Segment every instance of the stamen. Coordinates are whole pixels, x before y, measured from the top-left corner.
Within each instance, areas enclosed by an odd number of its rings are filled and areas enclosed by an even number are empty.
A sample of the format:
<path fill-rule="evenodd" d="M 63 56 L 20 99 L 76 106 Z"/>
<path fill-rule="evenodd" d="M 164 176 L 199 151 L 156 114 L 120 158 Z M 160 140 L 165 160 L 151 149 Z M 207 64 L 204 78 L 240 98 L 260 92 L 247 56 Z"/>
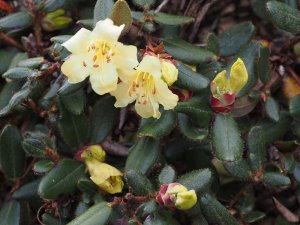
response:
<path fill-rule="evenodd" d="M 94 68 L 98 68 L 100 66 L 96 64 L 93 65 Z"/>
<path fill-rule="evenodd" d="M 97 55 L 94 55 L 93 58 L 94 63 L 97 59 Z"/>
<path fill-rule="evenodd" d="M 82 62 L 84 67 L 87 67 L 87 63 L 86 65 L 85 61 Z"/>

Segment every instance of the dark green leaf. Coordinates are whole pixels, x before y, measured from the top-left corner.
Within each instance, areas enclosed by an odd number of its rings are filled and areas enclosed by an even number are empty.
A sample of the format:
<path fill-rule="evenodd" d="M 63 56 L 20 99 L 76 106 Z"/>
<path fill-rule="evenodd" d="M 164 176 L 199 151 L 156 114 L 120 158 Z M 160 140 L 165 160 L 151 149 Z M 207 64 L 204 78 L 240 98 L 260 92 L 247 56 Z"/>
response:
<path fill-rule="evenodd" d="M 46 213 L 42 215 L 42 219 L 44 224 L 47 225 L 65 225 L 65 223 L 56 219 L 49 215 L 49 214 Z"/>
<path fill-rule="evenodd" d="M 133 170 L 141 172 L 143 174 L 145 174 L 150 171 L 157 159 L 158 159 L 160 147 L 160 142 L 148 137 L 143 137 L 137 141 L 135 145 L 131 147 L 129 151 L 129 155 L 127 159 L 125 167 L 125 171 Z"/>
<path fill-rule="evenodd" d="M 204 128 L 197 127 L 189 118 L 187 115 L 180 113 L 178 113 L 178 117 L 179 125 L 180 129 L 184 136 L 192 140 L 201 141 L 207 137 L 209 132 L 208 133 L 208 129 Z"/>
<path fill-rule="evenodd" d="M 271 1 L 267 3 L 267 10 L 273 23 L 279 28 L 284 30 L 295 34 L 299 32 L 300 32 L 300 11 L 296 9 L 291 7 L 284 3 L 276 1 Z"/>
<path fill-rule="evenodd" d="M 251 175 L 251 169 L 248 163 L 244 160 L 238 160 L 240 161 L 230 162 L 224 162 L 224 166 L 227 171 L 233 176 L 238 178 L 242 180 L 244 180 L 248 179 Z"/>
<path fill-rule="evenodd" d="M 290 102 L 289 109 L 290 113 L 295 119 L 300 120 L 300 95 L 296 95 L 298 96 L 293 97 Z"/>
<path fill-rule="evenodd" d="M 201 196 L 200 202 L 201 210 L 206 218 L 210 224 L 227 225 L 239 225 L 239 223 L 229 212 L 222 204 L 210 195 L 209 194 L 205 194 Z"/>
<path fill-rule="evenodd" d="M 157 0 L 133 0 L 133 3 L 138 6 L 140 7 L 144 7 L 148 8 L 153 5 L 156 1 Z"/>
<path fill-rule="evenodd" d="M 12 68 L 5 72 L 2 76 L 4 78 L 8 78 L 14 80 L 22 79 L 30 77 L 33 77 L 37 75 L 37 72 L 29 68 L 21 67 L 14 67 L 16 68 Z"/>
<path fill-rule="evenodd" d="M 268 47 L 265 47 L 261 46 L 258 52 L 257 70 L 258 75 L 261 81 L 265 84 L 269 82 L 271 78 L 271 73 L 270 69 L 269 64 L 270 51 Z"/>
<path fill-rule="evenodd" d="M 179 225 L 179 223 L 170 215 L 171 214 L 165 211 L 160 212 L 154 213 L 154 215 L 150 215 L 145 219 L 144 224 L 145 225 Z"/>
<path fill-rule="evenodd" d="M 68 225 L 103 225 L 107 224 L 107 222 L 112 211 L 111 207 L 108 206 L 107 203 L 103 202 L 93 206 L 87 210 L 85 212 L 75 219 L 68 223 Z"/>
<path fill-rule="evenodd" d="M 76 186 L 77 182 L 80 178 L 84 177 L 85 171 L 84 165 L 78 161 L 73 160 L 69 159 L 65 159 L 60 162 L 58 166 L 53 169 L 47 174 L 43 177 L 39 186 L 38 192 L 41 197 L 47 199 L 56 199 L 59 195 L 63 194 L 67 195 L 72 193 L 76 190 Z"/>
<path fill-rule="evenodd" d="M 11 178 L 15 178 L 21 176 L 25 165 L 25 153 L 21 145 L 22 137 L 18 128 L 12 125 L 7 125 L 2 131 L 0 138 L 0 161 L 2 169 L 2 170 L 7 177 Z"/>
<path fill-rule="evenodd" d="M 112 9 L 110 17 L 114 23 L 114 25 L 120 26 L 124 24 L 125 26 L 123 30 L 122 29 L 122 34 L 124 34 L 128 32 L 131 26 L 132 22 L 132 17 L 130 8 L 127 2 L 123 0 L 118 0 L 114 5 Z"/>
<path fill-rule="evenodd" d="M 90 194 L 92 196 L 98 193 L 98 188 L 96 184 L 91 181 L 92 180 L 85 178 L 83 178 L 79 180 L 77 184 L 79 190 L 80 189 L 82 192 Z"/>
<path fill-rule="evenodd" d="M 271 97 L 269 97 L 266 102 L 266 112 L 269 118 L 276 122 L 278 122 L 280 118 L 280 111 L 278 103 Z"/>
<path fill-rule="evenodd" d="M 125 174 L 126 180 L 129 186 L 132 190 L 134 194 L 139 195 L 146 195 L 154 191 L 154 189 L 153 185 L 148 178 L 144 175 L 137 171 L 131 170 L 130 170 Z"/>
<path fill-rule="evenodd" d="M 19 67 L 23 67 L 30 68 L 34 69 L 41 65 L 41 64 L 44 60 L 44 58 L 42 57 L 34 57 L 36 58 L 31 58 L 19 61 L 17 65 Z"/>
<path fill-rule="evenodd" d="M 73 94 L 75 92 L 81 89 L 81 88 L 85 88 L 83 87 L 88 83 L 88 79 L 87 79 L 83 81 L 78 83 L 73 84 L 68 82 L 69 81 L 65 81 L 64 83 L 58 91 L 58 94 L 62 96 L 65 95 Z"/>
<path fill-rule="evenodd" d="M 211 170 L 209 169 L 202 169 L 198 170 L 195 170 L 191 172 L 189 172 L 181 176 L 178 180 L 178 182 L 186 187 L 190 190 L 193 189 L 197 192 L 203 192 L 209 190 L 210 187 L 213 181 L 213 174 Z"/>
<path fill-rule="evenodd" d="M 144 217 L 155 212 L 156 210 L 157 212 L 158 206 L 158 205 L 154 199 L 151 200 L 140 205 L 137 210 L 137 216 L 142 217 Z"/>
<path fill-rule="evenodd" d="M 265 140 L 264 133 L 261 127 L 257 126 L 253 126 L 255 127 L 252 127 L 248 135 L 248 140 L 249 157 L 251 166 L 254 171 L 258 170 L 262 167 L 264 162 L 266 161 L 267 151 L 267 146 Z"/>
<path fill-rule="evenodd" d="M 31 199 L 29 198 L 34 198 L 38 197 L 38 187 L 41 180 L 42 179 L 38 179 L 24 185 L 13 194 L 13 198 L 17 199 L 26 200 Z"/>
<path fill-rule="evenodd" d="M 163 41 L 166 51 L 176 59 L 186 63 L 195 64 L 199 64 L 207 62 L 215 57 L 214 53 L 211 52 L 203 48 L 198 47 L 183 40 L 179 39 L 166 39 Z"/>
<path fill-rule="evenodd" d="M 251 0 L 251 5 L 254 12 L 261 18 L 265 20 L 269 20 L 269 16 L 267 12 L 266 5 L 266 3 L 270 0 Z"/>
<path fill-rule="evenodd" d="M 110 14 L 114 4 L 114 1 L 112 0 L 97 0 L 96 4 L 94 8 L 94 25 L 99 21 L 108 18 Z"/>
<path fill-rule="evenodd" d="M 220 55 L 223 56 L 229 56 L 237 53 L 244 46 L 249 43 L 254 33 L 254 27 L 252 23 L 250 22 L 245 22 L 233 26 L 226 30 L 219 36 L 218 40 L 220 48 Z"/>
<path fill-rule="evenodd" d="M 160 184 L 167 184 L 172 183 L 175 179 L 176 173 L 172 166 L 166 165 L 162 170 L 159 175 L 158 179 L 159 179 Z"/>
<path fill-rule="evenodd" d="M 290 178 L 278 172 L 265 172 L 262 178 L 263 183 L 267 184 L 265 185 L 276 186 L 286 186 L 290 185 L 291 181 Z"/>
<path fill-rule="evenodd" d="M 141 137 L 146 136 L 152 137 L 155 138 L 161 138 L 169 134 L 173 129 L 176 125 L 176 115 L 174 111 L 168 110 L 169 111 L 164 111 L 159 119 L 152 118 L 146 119 L 142 119 L 140 127 L 137 133 L 137 135 Z"/>
<path fill-rule="evenodd" d="M 220 45 L 219 41 L 218 36 L 217 36 L 213 33 L 209 33 L 207 37 L 207 49 L 218 55 L 220 51 Z"/>
<path fill-rule="evenodd" d="M 190 23 L 194 21 L 194 19 L 193 17 L 185 16 L 174 15 L 160 12 L 161 13 L 157 13 L 153 18 L 155 22 L 166 25 L 174 25 L 172 26 L 187 24 L 185 23 Z"/>
<path fill-rule="evenodd" d="M 70 111 L 72 113 L 78 115 L 82 113 L 84 109 L 86 102 L 86 95 L 83 89 L 79 89 L 79 90 L 73 93 L 67 95 L 63 95 L 62 94 L 61 99 L 66 109 Z"/>
<path fill-rule="evenodd" d="M 73 36 L 71 35 L 58 35 L 60 36 L 55 36 L 50 39 L 52 42 L 56 42 L 57 43 L 62 44 L 68 40 Z"/>
<path fill-rule="evenodd" d="M 18 91 L 21 88 L 22 84 L 21 82 L 8 82 L 10 83 L 6 83 L 2 88 L 0 96 L 0 109 L 3 109 L 8 104 L 14 93 Z"/>
<path fill-rule="evenodd" d="M 228 161 L 236 161 L 240 159 L 241 159 L 243 152 L 243 142 L 240 136 L 240 133 L 236 124 L 234 120 L 231 116 L 227 115 L 219 114 L 216 117 L 213 127 L 212 133 L 213 137 L 213 142 L 216 152 L 216 156 L 219 160 Z"/>
<path fill-rule="evenodd" d="M 99 143 L 105 139 L 111 131 L 113 128 L 117 120 L 118 111 L 119 110 L 114 107 L 114 103 L 115 101 L 113 97 L 106 96 L 97 101 L 97 102 L 94 107 L 92 113 L 91 117 L 90 136 L 90 142 L 93 144 Z"/>
<path fill-rule="evenodd" d="M 66 0 L 47 0 L 45 1 L 44 10 L 47 12 L 52 12 L 61 8 L 62 8 Z"/>
<path fill-rule="evenodd" d="M 200 91 L 208 87 L 209 83 L 209 81 L 207 78 L 200 74 L 192 70 L 187 66 L 184 64 L 180 62 L 177 62 L 177 66 L 179 73 L 179 75 L 177 81 L 176 80 L 175 85 L 180 87 L 185 88 L 191 91 L 196 91 L 194 92 Z"/>
<path fill-rule="evenodd" d="M 33 171 L 37 173 L 45 173 L 49 171 L 55 166 L 54 162 L 53 162 L 50 160 L 42 160 L 40 161 L 39 161 L 34 164 Z"/>
<path fill-rule="evenodd" d="M 32 18 L 28 12 L 20 11 L 22 12 L 12 13 L 7 16 L 1 18 L 0 21 L 0 30 L 7 30 L 24 28 L 30 26 L 32 22 Z"/>
<path fill-rule="evenodd" d="M 8 202 L 3 205 L 1 210 L 0 212 L 0 216 L 1 220 L 0 221 L 0 225 L 19 225 L 20 223 L 20 203 L 16 201 L 12 200 L 13 201 Z"/>
<path fill-rule="evenodd" d="M 244 218 L 247 223 L 253 223 L 258 221 L 264 218 L 265 216 L 266 218 L 266 214 L 262 212 L 258 211 L 255 211 L 251 212 L 247 214 L 246 214 Z"/>

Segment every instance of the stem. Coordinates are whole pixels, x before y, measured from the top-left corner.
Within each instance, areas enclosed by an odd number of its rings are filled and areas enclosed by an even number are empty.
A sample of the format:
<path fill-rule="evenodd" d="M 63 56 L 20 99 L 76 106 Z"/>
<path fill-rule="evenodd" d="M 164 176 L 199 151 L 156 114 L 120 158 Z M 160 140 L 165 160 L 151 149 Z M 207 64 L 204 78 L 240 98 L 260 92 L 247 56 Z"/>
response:
<path fill-rule="evenodd" d="M 26 49 L 19 43 L 12 38 L 10 37 L 6 34 L 2 32 L 0 34 L 0 39 L 1 39 L 9 45 L 13 46 L 23 51 L 26 51 Z"/>

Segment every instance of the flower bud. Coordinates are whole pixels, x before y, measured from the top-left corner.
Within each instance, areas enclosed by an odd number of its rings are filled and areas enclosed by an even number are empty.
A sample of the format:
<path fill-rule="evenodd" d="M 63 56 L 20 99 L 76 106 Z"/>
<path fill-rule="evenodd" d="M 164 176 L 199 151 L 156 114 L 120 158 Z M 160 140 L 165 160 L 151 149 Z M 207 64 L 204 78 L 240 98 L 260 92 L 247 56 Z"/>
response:
<path fill-rule="evenodd" d="M 211 96 L 211 106 L 215 112 L 220 113 L 226 113 L 230 112 L 233 107 L 234 107 L 235 99 L 236 95 L 234 94 L 223 94 L 220 99 L 216 98 L 213 96 Z"/>
<path fill-rule="evenodd" d="M 112 166 L 105 163 L 100 162 L 94 159 L 89 159 L 91 160 L 86 160 L 85 163 L 91 176 L 90 178 L 99 188 L 99 189 L 108 193 L 113 194 L 122 192 L 122 191 L 124 184 L 122 180 L 122 175 L 123 175 L 119 170 Z"/>
<path fill-rule="evenodd" d="M 84 149 L 81 154 L 81 159 L 84 160 L 89 160 L 94 159 L 100 162 L 103 162 L 105 159 L 106 154 L 105 152 L 100 145 L 91 145 Z"/>
<path fill-rule="evenodd" d="M 175 94 L 178 96 L 180 102 L 189 100 L 192 97 L 193 93 L 192 91 L 184 89 L 174 86 L 170 87 L 170 90 Z"/>
<path fill-rule="evenodd" d="M 63 9 L 59 9 L 55 11 L 47 14 L 46 17 L 43 18 L 42 25 L 43 29 L 47 31 L 52 31 L 61 29 L 69 25 L 72 21 L 71 17 L 63 16 L 65 12 Z"/>
<path fill-rule="evenodd" d="M 160 190 L 156 197 L 156 201 L 160 204 L 161 204 L 167 207 L 175 207 L 182 210 L 190 209 L 191 208 L 196 204 L 197 200 L 197 196 L 194 190 L 187 191 L 189 190 L 184 186 L 178 183 L 171 183 L 169 184 L 165 184 L 161 185 Z"/>
<path fill-rule="evenodd" d="M 165 60 L 161 60 L 161 64 L 162 78 L 167 84 L 169 86 L 170 86 L 177 80 L 178 76 L 178 70 L 173 63 L 170 62 Z"/>

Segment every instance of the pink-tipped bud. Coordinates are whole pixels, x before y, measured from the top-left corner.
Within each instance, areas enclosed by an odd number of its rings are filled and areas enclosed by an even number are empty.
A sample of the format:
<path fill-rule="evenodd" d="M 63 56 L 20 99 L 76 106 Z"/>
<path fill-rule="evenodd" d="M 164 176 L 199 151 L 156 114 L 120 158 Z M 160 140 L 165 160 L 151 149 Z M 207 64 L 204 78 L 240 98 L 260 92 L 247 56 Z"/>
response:
<path fill-rule="evenodd" d="M 215 98 L 212 94 L 211 99 L 211 106 L 216 113 L 226 113 L 230 112 L 234 105 L 236 96 L 235 94 L 228 94 L 226 93 L 221 96 L 221 99 L 217 98 Z"/>

